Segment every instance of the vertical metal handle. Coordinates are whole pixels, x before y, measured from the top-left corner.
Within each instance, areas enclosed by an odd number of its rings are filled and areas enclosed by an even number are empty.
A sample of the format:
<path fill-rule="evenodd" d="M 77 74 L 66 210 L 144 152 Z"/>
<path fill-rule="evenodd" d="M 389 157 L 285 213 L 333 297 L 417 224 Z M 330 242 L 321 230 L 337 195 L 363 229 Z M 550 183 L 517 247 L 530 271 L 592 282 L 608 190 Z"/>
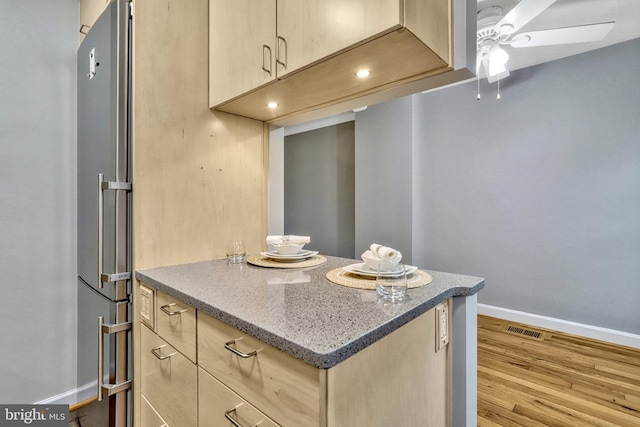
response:
<path fill-rule="evenodd" d="M 104 174 L 98 174 L 97 215 L 98 265 L 98 288 L 102 289 L 105 282 L 112 282 L 131 279 L 131 272 L 120 272 L 108 274 L 103 274 L 103 265 L 104 227 L 104 190 L 127 191 L 131 191 L 132 187 L 130 183 L 126 182 L 110 182 L 104 180 Z M 118 202 L 116 199 L 116 211 Z"/>
<path fill-rule="evenodd" d="M 226 411 L 225 412 L 225 418 L 230 422 L 236 427 L 244 427 L 235 419 L 230 415 L 236 413 L 237 409 L 243 405 L 243 403 L 241 403 Z M 263 419 L 256 423 L 251 426 L 252 427 L 258 427 L 261 422 L 265 419 Z"/>
<path fill-rule="evenodd" d="M 131 388 L 132 380 L 127 380 L 114 384 L 108 383 L 104 385 L 104 335 L 124 333 L 132 329 L 132 322 L 128 321 L 114 324 L 104 324 L 104 316 L 98 317 L 98 377 L 97 381 L 98 389 L 98 401 L 101 401 L 105 395 L 109 397 Z M 127 303 L 118 303 L 118 309 L 126 309 Z M 120 373 L 116 372 L 116 381 L 121 381 L 120 377 Z M 126 369 L 122 376 L 126 377 Z M 116 356 L 116 364 L 119 364 L 118 359 Z M 117 334 L 115 339 L 118 340 Z"/>
<path fill-rule="evenodd" d="M 263 45 L 262 58 L 262 70 L 266 72 L 271 76 L 272 72 L 271 68 L 272 60 L 272 55 L 271 48 L 267 45 Z M 269 68 L 268 70 L 265 66 L 265 52 L 268 51 L 269 55 Z"/>
<path fill-rule="evenodd" d="M 276 36 L 276 63 L 282 65 L 284 69 L 286 69 L 288 60 L 287 61 L 288 52 L 288 48 L 287 43 L 285 38 L 280 36 Z M 284 62 L 281 60 L 280 55 L 280 44 L 281 40 L 283 42 L 285 50 L 284 57 Z"/>
<path fill-rule="evenodd" d="M 104 354 L 103 333 L 102 334 L 104 319 L 101 315 L 98 319 L 98 378 L 97 382 L 98 386 L 98 401 L 102 401 L 103 374 L 104 368 Z"/>
<path fill-rule="evenodd" d="M 103 223 L 104 219 L 103 208 L 104 202 L 103 189 L 104 175 L 100 173 L 98 176 L 98 210 L 97 214 L 98 241 L 98 286 L 101 290 L 103 287 L 102 275 L 103 265 Z"/>

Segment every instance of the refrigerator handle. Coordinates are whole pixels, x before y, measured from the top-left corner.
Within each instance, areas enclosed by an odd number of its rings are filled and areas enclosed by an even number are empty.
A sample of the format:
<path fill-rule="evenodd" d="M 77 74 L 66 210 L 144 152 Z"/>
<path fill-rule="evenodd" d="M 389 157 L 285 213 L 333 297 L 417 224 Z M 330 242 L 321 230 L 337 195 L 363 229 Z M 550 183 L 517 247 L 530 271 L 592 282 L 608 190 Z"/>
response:
<path fill-rule="evenodd" d="M 114 182 L 104 181 L 104 176 L 101 172 L 98 176 L 98 192 L 97 196 L 98 202 L 97 217 L 98 239 L 98 288 L 102 290 L 104 282 L 113 282 L 131 279 L 131 272 L 122 272 L 110 274 L 103 274 L 103 247 L 104 205 L 104 190 L 112 190 L 131 191 L 132 187 L 131 183 L 125 182 Z"/>
<path fill-rule="evenodd" d="M 102 392 L 104 369 L 104 349 L 102 329 L 104 323 L 104 319 L 101 315 L 98 319 L 98 377 L 97 381 L 98 387 L 98 401 L 102 401 Z"/>
<path fill-rule="evenodd" d="M 104 340 L 104 334 L 108 335 L 130 331 L 132 328 L 132 321 L 114 324 L 104 324 L 104 317 L 100 316 L 98 319 L 98 377 L 97 381 L 98 387 L 98 401 L 102 401 L 103 395 L 110 396 L 120 392 L 131 388 L 131 380 L 127 380 L 118 384 L 110 384 L 104 385 Z"/>
<path fill-rule="evenodd" d="M 103 224 L 104 214 L 103 209 L 104 201 L 104 197 L 102 189 L 102 185 L 104 181 L 104 175 L 100 173 L 98 176 L 98 207 L 97 212 L 98 218 L 98 222 L 97 226 L 98 230 L 98 286 L 101 290 L 103 287 L 102 275 L 103 267 Z M 102 338 L 100 338 L 100 342 L 102 343 Z M 101 380 L 99 378 L 99 386 Z M 101 399 L 100 394 L 98 399 Z M 100 329 L 101 331 L 101 324 Z"/>

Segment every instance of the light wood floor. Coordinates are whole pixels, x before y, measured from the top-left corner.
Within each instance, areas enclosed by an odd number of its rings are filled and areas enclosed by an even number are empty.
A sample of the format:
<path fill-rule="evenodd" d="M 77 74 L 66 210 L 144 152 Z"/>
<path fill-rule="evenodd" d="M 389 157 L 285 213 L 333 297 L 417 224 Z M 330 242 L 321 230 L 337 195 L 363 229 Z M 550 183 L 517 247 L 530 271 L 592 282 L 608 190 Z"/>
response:
<path fill-rule="evenodd" d="M 556 426 L 569 427 L 592 426 L 615 426 L 640 427 L 640 350 L 625 347 L 479 315 L 478 320 L 478 426 Z M 522 330 L 508 332 L 509 325 Z M 536 332 L 543 332 L 539 338 L 534 337 Z"/>

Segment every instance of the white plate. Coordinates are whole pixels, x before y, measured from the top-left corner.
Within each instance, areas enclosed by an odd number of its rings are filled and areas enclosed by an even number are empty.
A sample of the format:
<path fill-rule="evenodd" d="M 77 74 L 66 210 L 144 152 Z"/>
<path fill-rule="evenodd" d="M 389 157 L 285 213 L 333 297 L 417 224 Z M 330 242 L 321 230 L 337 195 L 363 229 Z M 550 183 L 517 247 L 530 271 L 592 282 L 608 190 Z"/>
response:
<path fill-rule="evenodd" d="M 320 252 L 316 251 L 307 250 L 303 250 L 298 253 L 294 255 L 283 255 L 273 251 L 261 252 L 261 255 L 272 259 L 279 260 L 299 260 L 311 257 L 318 254 Z"/>
<path fill-rule="evenodd" d="M 344 270 L 351 273 L 370 277 L 387 276 L 391 276 L 395 274 L 395 272 L 389 272 L 381 273 L 377 271 L 371 269 L 364 263 L 356 263 L 343 267 L 343 271 Z M 408 275 L 414 273 L 419 268 L 416 266 L 405 265 L 406 273 Z"/>

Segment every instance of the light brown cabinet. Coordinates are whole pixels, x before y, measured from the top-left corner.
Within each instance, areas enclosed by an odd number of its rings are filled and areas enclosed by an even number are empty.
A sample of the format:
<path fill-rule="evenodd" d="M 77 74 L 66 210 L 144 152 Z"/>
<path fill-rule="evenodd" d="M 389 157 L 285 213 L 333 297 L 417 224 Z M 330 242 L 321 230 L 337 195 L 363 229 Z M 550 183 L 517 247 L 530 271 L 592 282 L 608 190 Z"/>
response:
<path fill-rule="evenodd" d="M 384 89 L 448 70 L 451 66 L 451 0 L 326 0 L 294 0 L 270 1 L 243 0 L 231 3 L 223 0 L 210 0 L 210 106 L 216 109 L 265 121 L 289 116 Z M 362 68 L 370 70 L 370 76 L 361 80 L 354 74 Z M 271 101 L 279 106 L 273 109 L 266 107 Z"/>
<path fill-rule="evenodd" d="M 451 424 L 450 350 L 448 346 L 437 351 L 436 328 L 436 311 L 432 309 L 385 337 L 330 369 L 318 369 L 303 362 L 203 313 L 198 314 L 198 354 L 199 366 L 232 392 L 243 398 L 247 411 L 252 410 L 281 426 L 314 426 L 329 427 L 409 425 L 444 427 Z M 214 412 L 206 416 L 219 419 L 234 405 L 228 401 Z M 210 400 L 204 406 L 200 395 L 201 405 L 212 411 Z"/>
<path fill-rule="evenodd" d="M 141 394 L 157 413 L 170 427 L 193 427 L 197 425 L 197 366 L 170 344 L 145 326 L 142 326 L 140 339 L 141 365 Z"/>
<path fill-rule="evenodd" d="M 346 2 L 342 0 L 281 0 L 277 2 L 273 0 L 239 0 L 232 2 L 225 0 L 210 0 L 210 104 L 214 106 L 273 81 L 376 36 L 400 28 L 400 5 L 398 0 L 355 0 Z"/>
<path fill-rule="evenodd" d="M 347 427 L 356 425 L 381 427 L 394 426 L 451 427 L 451 345 L 436 351 L 436 308 L 423 314 L 341 363 L 326 371 L 326 425 L 332 427 Z"/>
<path fill-rule="evenodd" d="M 161 292 L 157 292 L 157 333 L 172 344 L 178 350 L 194 363 L 196 362 L 196 310 L 193 308 Z"/>
<path fill-rule="evenodd" d="M 198 313 L 198 353 L 200 366 L 282 426 L 308 426 L 319 425 L 320 379 L 320 370 L 262 342 L 206 314 Z"/>
<path fill-rule="evenodd" d="M 352 46 L 401 27 L 401 2 L 397 0 L 353 0 L 349 1 L 339 0 L 279 0 L 277 6 L 277 37 L 276 41 L 277 63 L 277 76 L 282 77 L 322 59 L 338 53 Z"/>
<path fill-rule="evenodd" d="M 241 425 L 344 427 L 359 425 L 382 427 L 393 425 L 413 425 L 441 427 L 451 426 L 451 346 L 438 347 L 436 309 L 432 309 L 330 369 L 319 369 L 304 362 L 204 313 L 177 301 L 171 308 L 182 310 L 193 310 L 195 334 L 189 345 L 194 347 L 197 366 L 178 349 L 185 337 L 161 331 L 161 315 L 158 311 L 157 334 L 141 324 L 141 418 L 143 427 L 148 425 L 145 420 L 164 420 L 168 426 L 214 426 L 237 422 Z M 174 302 L 171 298 L 154 289 L 156 296 L 156 308 Z"/>
<path fill-rule="evenodd" d="M 142 426 L 156 427 L 166 427 L 167 425 L 166 421 L 162 418 L 144 396 L 141 396 L 140 417 L 140 421 Z"/>
<path fill-rule="evenodd" d="M 140 304 L 140 352 L 141 368 L 140 383 L 141 399 L 140 421 L 143 426 L 159 426 L 164 424 L 174 427 L 183 426 L 187 427 L 196 426 L 197 418 L 197 372 L 195 363 L 196 359 L 196 310 L 165 294 L 147 286 L 139 285 L 138 298 L 148 301 Z M 148 319 L 155 319 L 152 323 Z"/>
<path fill-rule="evenodd" d="M 226 425 L 231 425 L 233 419 L 238 425 L 245 426 L 278 427 L 278 425 L 250 404 L 200 367 L 198 370 L 198 388 L 199 410 L 198 417 L 199 427 L 216 427 Z"/>
<path fill-rule="evenodd" d="M 209 0 L 210 30 L 209 60 L 210 76 L 209 95 L 211 104 L 216 105 L 276 79 L 274 42 L 276 33 L 276 0 Z"/>
<path fill-rule="evenodd" d="M 209 110 L 208 88 L 209 82 L 209 1 L 133 0 L 132 74 L 131 97 L 133 113 L 132 127 L 132 180 L 135 189 L 132 193 L 133 216 L 132 261 L 134 270 L 225 257 L 225 243 L 242 234 L 248 251 L 259 251 L 267 234 L 268 182 L 268 142 L 262 122 Z M 145 321 L 157 328 L 154 316 L 140 316 L 139 304 L 145 300 L 134 295 L 133 353 L 133 426 L 140 426 L 142 378 L 140 336 Z M 162 409 L 154 406 L 158 413 L 163 414 Z"/>

